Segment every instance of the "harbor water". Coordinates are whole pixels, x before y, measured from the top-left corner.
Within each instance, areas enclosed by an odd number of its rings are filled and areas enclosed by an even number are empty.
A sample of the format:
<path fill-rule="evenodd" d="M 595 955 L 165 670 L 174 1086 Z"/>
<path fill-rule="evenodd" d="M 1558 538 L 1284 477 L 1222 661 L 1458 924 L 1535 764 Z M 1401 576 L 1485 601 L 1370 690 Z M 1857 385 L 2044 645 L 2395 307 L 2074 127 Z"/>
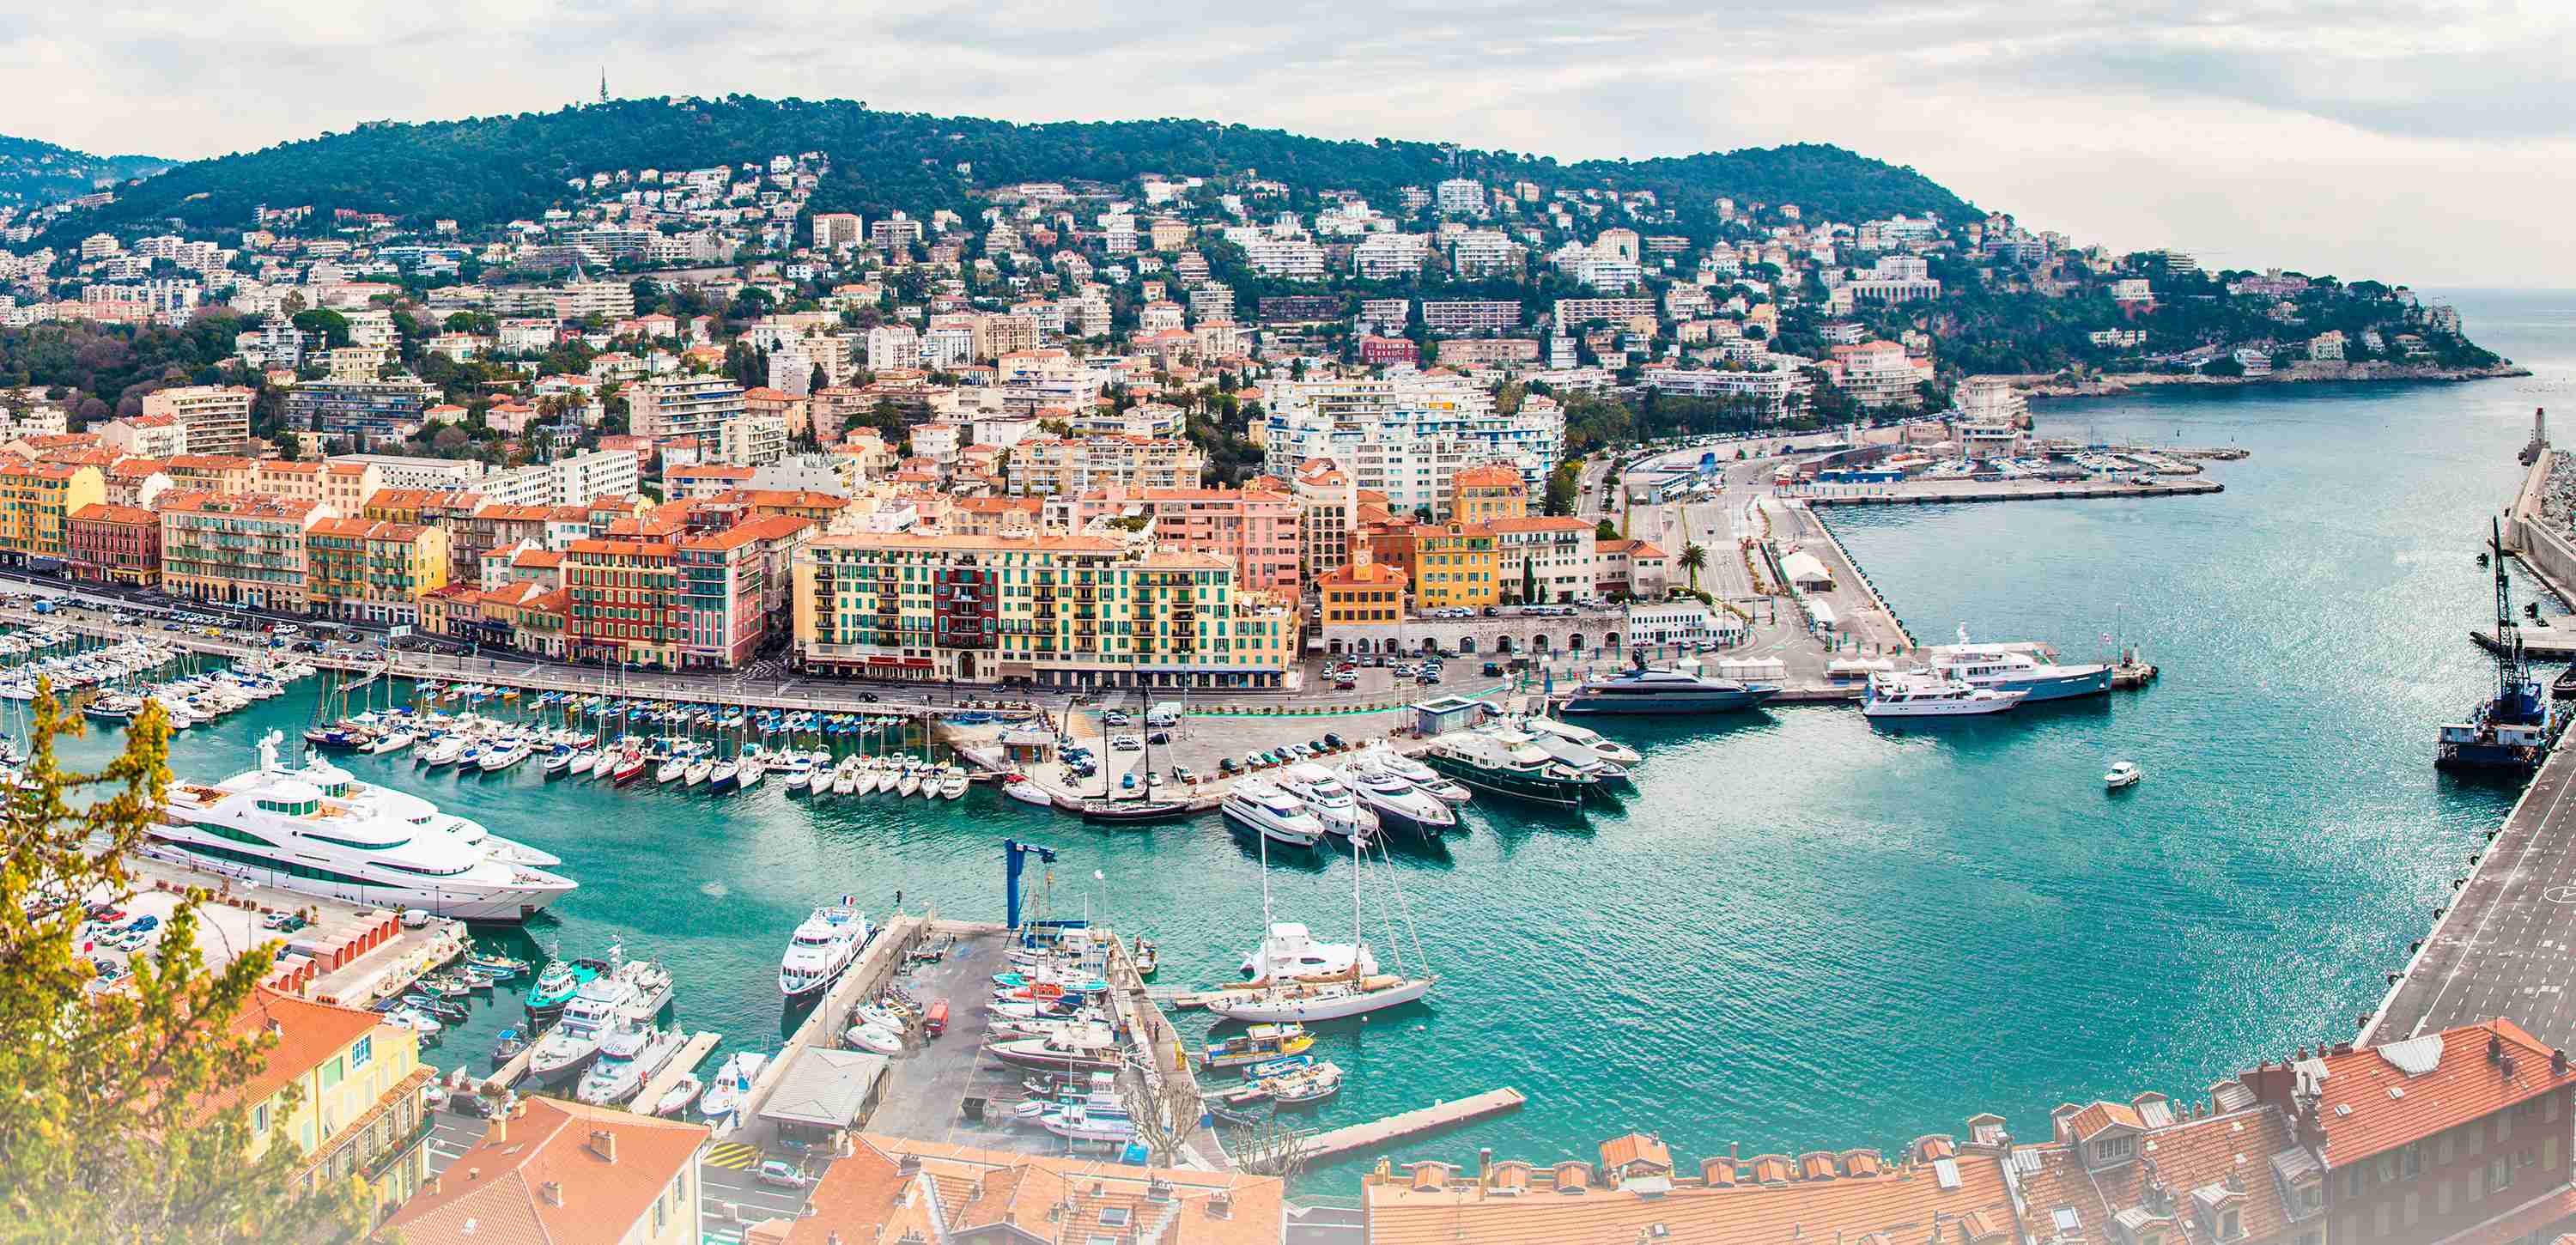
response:
<path fill-rule="evenodd" d="M 2250 459 L 2211 466 L 2225 493 L 2189 498 L 1837 510 L 1831 522 L 1918 638 L 2039 639 L 2091 660 L 2117 636 L 2141 643 L 2165 674 L 2151 689 L 1932 727 L 1878 728 L 1847 707 L 1788 707 L 1701 723 L 1616 723 L 1607 728 L 1646 754 L 1625 807 L 1569 822 L 1482 802 L 1444 849 L 1396 853 L 1366 895 L 1372 927 L 1399 888 L 1440 984 L 1428 1005 L 1327 1026 L 1317 1050 L 1352 1073 L 1344 1092 L 1305 1116 L 1329 1128 L 1509 1084 L 1529 1096 L 1523 1111 L 1404 1148 L 1412 1156 L 1590 1157 L 1599 1140 L 1634 1127 L 1659 1130 L 1679 1155 L 1901 1144 L 1990 1109 L 2031 1137 L 2056 1103 L 2158 1090 L 2179 1096 L 2299 1045 L 2348 1038 L 2514 791 L 2433 772 L 2432 729 L 2465 712 L 2492 675 L 2465 632 L 2490 617 L 2490 581 L 2473 560 L 2490 514 L 2509 498 L 2530 413 L 2576 377 L 2576 297 L 2457 296 L 2475 337 L 2535 369 L 2536 377 L 2476 384 L 2179 389 L 2038 407 L 2043 432 L 2137 443 L 2243 446 Z M 1254 849 L 1213 818 L 1143 830 L 1097 830 L 977 789 L 962 801 L 788 797 L 777 783 L 731 797 L 543 778 L 533 763 L 492 777 L 361 755 L 342 763 L 557 854 L 581 889 L 522 931 L 484 931 L 494 946 L 598 956 L 612 939 L 674 967 L 680 1023 L 725 1033 L 724 1051 L 772 1046 L 800 1018 L 782 1009 L 774 974 L 788 933 L 811 907 L 850 892 L 868 909 L 1000 920 L 1006 835 L 1054 847 L 1062 858 L 1038 884 L 1052 916 L 1095 916 L 1160 942 L 1164 986 L 1226 981 L 1260 934 L 1264 888 Z M 175 742 L 176 772 L 214 778 L 250 766 L 261 731 L 304 727 L 316 692 L 308 685 Z M 1348 937 L 1352 865 L 1329 856 L 1271 868 L 1275 915 Z M 435 1061 L 485 1071 L 493 1037 L 519 1013 L 507 991 L 449 1034 Z M 1366 1155 L 1310 1175 L 1316 1192 L 1349 1192 Z M 2106 796 L 2100 774 L 2120 758 L 2143 765 L 2143 784 Z M 94 759 L 113 735 L 74 748 Z"/>

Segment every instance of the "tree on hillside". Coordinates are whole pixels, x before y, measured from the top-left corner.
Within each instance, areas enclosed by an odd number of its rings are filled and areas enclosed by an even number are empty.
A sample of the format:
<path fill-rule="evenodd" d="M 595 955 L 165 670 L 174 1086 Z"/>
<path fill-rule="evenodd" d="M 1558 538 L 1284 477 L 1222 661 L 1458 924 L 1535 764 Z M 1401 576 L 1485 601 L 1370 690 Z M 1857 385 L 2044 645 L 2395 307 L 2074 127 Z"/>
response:
<path fill-rule="evenodd" d="M 9 797 L 0 881 L 0 1035 L 0 1219 L 0 1241 L 240 1242 L 356 1240 L 365 1225 L 355 1180 L 322 1181 L 308 1193 L 295 1178 L 303 1155 L 283 1137 L 253 1158 L 252 1105 L 227 1093 L 256 1075 L 276 1035 L 235 1024 L 273 965 L 276 943 L 254 948 L 218 972 L 205 968 L 197 943 L 202 890 L 186 896 L 168 921 L 156 950 L 133 957 L 131 978 L 116 990 L 92 991 L 96 972 L 77 950 L 86 896 L 133 894 L 125 857 L 144 843 L 168 782 L 166 716 L 152 705 L 132 722 L 123 752 L 94 774 L 66 770 L 57 763 L 56 741 L 83 733 L 82 717 L 64 712 L 46 681 L 33 704 L 32 753 L 24 781 Z"/>
<path fill-rule="evenodd" d="M 296 328 L 314 336 L 323 346 L 333 348 L 347 346 L 351 340 L 351 326 L 349 321 L 338 312 L 325 308 L 317 308 L 296 313 L 290 321 Z"/>

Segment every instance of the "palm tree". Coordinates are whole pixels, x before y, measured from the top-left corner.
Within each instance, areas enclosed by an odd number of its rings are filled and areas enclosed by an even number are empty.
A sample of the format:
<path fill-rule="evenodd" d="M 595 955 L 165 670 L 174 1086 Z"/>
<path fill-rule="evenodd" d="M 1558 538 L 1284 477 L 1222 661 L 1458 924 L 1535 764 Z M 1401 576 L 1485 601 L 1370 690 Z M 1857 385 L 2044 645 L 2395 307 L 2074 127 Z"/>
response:
<path fill-rule="evenodd" d="M 1678 563 L 1687 574 L 1691 590 L 1697 591 L 1699 574 L 1707 566 L 1707 553 L 1704 547 L 1694 542 L 1687 543 L 1680 555 Z"/>

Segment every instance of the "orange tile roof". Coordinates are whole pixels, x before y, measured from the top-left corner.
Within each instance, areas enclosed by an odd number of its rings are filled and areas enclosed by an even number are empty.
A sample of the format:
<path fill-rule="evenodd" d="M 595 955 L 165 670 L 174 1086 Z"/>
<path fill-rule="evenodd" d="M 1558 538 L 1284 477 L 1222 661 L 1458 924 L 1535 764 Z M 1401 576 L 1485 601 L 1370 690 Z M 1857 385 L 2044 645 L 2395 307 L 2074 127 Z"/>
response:
<path fill-rule="evenodd" d="M 465 1245 L 610 1245 L 621 1240 L 693 1161 L 710 1130 L 704 1126 L 545 1098 L 526 1098 L 518 1118 L 493 1122 L 484 1140 L 452 1161 L 432 1188 L 425 1188 L 382 1225 L 381 1233 L 414 1243 L 454 1242 Z"/>
<path fill-rule="evenodd" d="M 66 516 L 72 521 L 91 522 L 107 522 L 127 524 L 151 524 L 157 522 L 157 516 L 152 512 L 141 508 L 101 503 L 90 503 Z"/>
<path fill-rule="evenodd" d="M 1574 531 L 1589 531 L 1597 527 L 1595 523 L 1570 516 L 1530 516 L 1518 518 L 1498 518 L 1485 521 L 1484 525 L 1494 532 Z"/>
<path fill-rule="evenodd" d="M 1588 1164 L 1568 1160 L 1543 1173 L 1524 1166 L 1512 1179 L 1481 1183 L 1469 1172 L 1452 1177 L 1445 1164 L 1420 1164 L 1410 1177 L 1387 1166 L 1370 1175 L 1362 1193 L 1371 1245 L 1444 1245 L 1463 1240 L 1485 1245 L 1556 1245 L 1561 1242 L 1626 1242 L 1653 1239 L 1663 1245 L 1785 1245 L 1789 1242 L 1874 1241 L 1884 1245 L 2007 1245 L 2016 1225 L 2002 1163 L 1995 1153 L 1981 1152 L 1956 1159 L 1954 1188 L 1929 1164 L 1909 1163 L 1819 1179 L 1795 1179 L 1786 1160 L 1771 1155 L 1755 1161 L 1755 1181 L 1741 1181 L 1727 1158 L 1701 1167 L 1721 1174 L 1655 1180 L 1646 1187 L 1622 1190 L 1614 1180 L 1595 1180 Z M 1505 1187 L 1530 1191 L 1496 1196 L 1492 1190 Z"/>
<path fill-rule="evenodd" d="M 260 987 L 251 1002 L 233 1019 L 231 1027 L 236 1036 L 253 1034 L 273 1025 L 278 1043 L 263 1053 L 262 1067 L 251 1079 L 216 1096 L 207 1106 L 208 1114 L 232 1103 L 254 1104 L 263 1101 L 340 1050 L 381 1026 L 382 1017 L 372 1012 L 320 1003 Z"/>
<path fill-rule="evenodd" d="M 2327 1163 L 2336 1169 L 2553 1091 L 2576 1087 L 2576 1062 L 2553 1065 L 2552 1049 L 2509 1020 L 2498 1019 L 2373 1047 L 2331 1053 L 2292 1066 L 2303 1075 L 2322 1070 L 2316 1118 L 2325 1132 Z M 2409 1065 L 2425 1070 L 2410 1075 Z"/>
<path fill-rule="evenodd" d="M 320 508 L 320 503 L 309 499 L 287 498 L 265 493 L 219 493 L 198 491 L 164 496 L 156 503 L 161 513 L 215 513 L 255 518 L 299 519 Z"/>
<path fill-rule="evenodd" d="M 783 514 L 756 518 L 737 525 L 734 530 L 750 533 L 756 540 L 777 540 L 817 526 L 813 519 Z"/>
<path fill-rule="evenodd" d="M 1364 565 L 1351 564 L 1332 570 L 1318 580 L 1322 586 L 1335 588 L 1391 586 L 1400 590 L 1407 581 L 1407 576 L 1401 569 L 1382 562 L 1371 562 Z"/>
<path fill-rule="evenodd" d="M 834 1162 L 809 1195 L 810 1212 L 786 1229 L 785 1245 L 891 1245 L 913 1231 L 923 1239 L 977 1237 L 1000 1229 L 1011 1238 L 1080 1245 L 1099 1235 L 1129 1241 L 1154 1233 L 1174 1245 L 1275 1245 L 1283 1233 L 1285 1211 L 1281 1183 L 1273 1178 L 1194 1170 L 1143 1168 L 1105 1162 L 987 1150 L 865 1133 L 851 1156 Z"/>
<path fill-rule="evenodd" d="M 2015 1148 L 2013 1160 L 2026 1211 L 2033 1224 L 2052 1231 L 2057 1210 L 2072 1210 L 2085 1240 L 2115 1240 L 2112 1225 L 2124 1214 L 2140 1225 L 2194 1212 L 2195 1195 L 2206 1188 L 2212 1209 L 2233 1205 L 2247 1240 L 2289 1239 L 2284 1230 L 2292 1221 L 2274 1173 L 2273 1156 L 2288 1153 L 2304 1159 L 2286 1117 L 2267 1105 L 2227 1112 L 2216 1111 L 2142 1130 L 2132 1159 L 2087 1167 L 2079 1144 L 2063 1141 Z M 2166 1200 L 2160 1207 L 2148 1185 L 2151 1178 L 2164 1186 Z M 2116 1107 L 2138 1118 L 2125 1104 L 2097 1103 L 2091 1108 Z M 2196 1231 L 2173 1239 L 2206 1240 L 2210 1237 Z"/>
<path fill-rule="evenodd" d="M 1524 476 L 1517 468 L 1497 463 L 1486 463 L 1461 469 L 1453 477 L 1453 485 L 1458 487 L 1475 486 L 1508 486 L 1519 487 L 1525 484 Z"/>

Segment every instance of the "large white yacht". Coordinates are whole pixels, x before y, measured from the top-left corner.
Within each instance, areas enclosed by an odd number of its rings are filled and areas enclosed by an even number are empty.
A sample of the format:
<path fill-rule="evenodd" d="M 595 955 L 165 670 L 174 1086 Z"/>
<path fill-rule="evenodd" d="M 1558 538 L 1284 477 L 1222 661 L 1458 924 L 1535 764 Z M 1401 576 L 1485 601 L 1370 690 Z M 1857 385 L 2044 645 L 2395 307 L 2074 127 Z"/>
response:
<path fill-rule="evenodd" d="M 781 993 L 793 999 L 823 989 L 854 961 L 872 931 L 859 908 L 850 905 L 851 896 L 843 896 L 840 904 L 818 907 L 795 929 L 781 962 L 779 982 Z"/>
<path fill-rule="evenodd" d="M 2023 701 L 2036 702 L 2108 692 L 2111 667 L 2100 663 L 2069 664 L 2058 662 L 2054 650 L 2036 642 L 1972 644 L 1963 623 L 1958 630 L 1958 644 L 1930 647 L 1926 652 L 1931 672 L 1985 689 L 2024 692 Z"/>
<path fill-rule="evenodd" d="M 497 922 L 525 920 L 576 888 L 572 879 L 498 858 L 488 848 L 435 824 L 416 823 L 395 813 L 376 788 L 355 798 L 334 798 L 309 779 L 280 770 L 274 732 L 260 743 L 261 767 L 214 784 L 172 782 L 150 851 L 204 869 L 283 889 L 372 906 L 425 910 L 441 916 Z"/>
<path fill-rule="evenodd" d="M 1288 766 L 1279 773 L 1275 781 L 1282 790 L 1300 800 L 1327 832 L 1339 837 L 1367 841 L 1379 829 L 1379 819 L 1334 772 L 1320 764 L 1309 761 Z"/>
<path fill-rule="evenodd" d="M 1222 816 L 1274 841 L 1301 846 L 1314 846 L 1324 838 L 1325 827 L 1300 801 L 1266 779 L 1249 777 L 1237 780 L 1219 803 Z"/>
<path fill-rule="evenodd" d="M 1269 983 L 1347 978 L 1355 972 L 1362 977 L 1378 974 L 1378 963 L 1366 943 L 1326 943 L 1313 941 L 1309 928 L 1301 923 L 1273 922 L 1264 941 L 1241 961 L 1240 972 L 1244 979 Z"/>
<path fill-rule="evenodd" d="M 2027 693 L 1987 688 L 1925 672 L 1872 674 L 1864 697 L 1863 713 L 1870 718 L 1956 716 L 1979 715 L 2010 710 L 2020 703 Z"/>
<path fill-rule="evenodd" d="M 472 846 L 480 846 L 502 863 L 550 869 L 562 863 L 559 857 L 523 843 L 494 834 L 475 820 L 442 812 L 434 803 L 420 796 L 385 786 L 364 783 L 314 750 L 306 750 L 302 766 L 279 771 L 289 777 L 299 777 L 320 789 L 325 797 L 361 805 L 377 804 L 390 814 L 412 824 L 443 829 Z"/>

